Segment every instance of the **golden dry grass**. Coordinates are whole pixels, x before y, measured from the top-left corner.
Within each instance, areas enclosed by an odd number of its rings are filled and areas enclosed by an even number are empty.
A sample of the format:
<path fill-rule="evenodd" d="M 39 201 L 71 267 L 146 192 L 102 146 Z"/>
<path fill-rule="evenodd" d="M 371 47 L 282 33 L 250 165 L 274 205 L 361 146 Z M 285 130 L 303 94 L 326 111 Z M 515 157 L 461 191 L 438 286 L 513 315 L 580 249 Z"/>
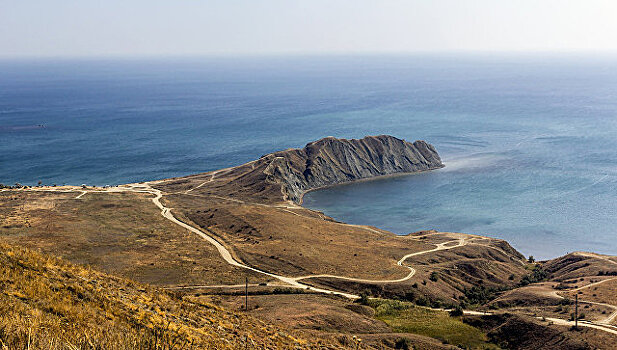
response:
<path fill-rule="evenodd" d="M 0 236 L 6 241 L 33 248 L 39 248 L 44 252 L 51 253 L 76 263 L 93 265 L 104 271 L 143 282 L 160 285 L 197 284 L 201 285 L 243 282 L 246 275 L 253 281 L 264 281 L 264 276 L 231 266 L 224 261 L 214 247 L 197 236 L 162 217 L 158 209 L 150 199 L 153 195 L 133 193 L 89 193 L 76 200 L 77 192 L 68 193 L 25 191 L 6 191 L 0 193 Z"/>
<path fill-rule="evenodd" d="M 311 348 L 320 346 L 295 338 L 282 330 L 242 314 L 230 312 L 208 303 L 167 293 L 132 281 L 115 277 L 76 265 L 23 248 L 0 243 L 0 348 L 5 349 L 220 349 L 242 349 Z M 321 344 L 325 347 L 334 347 L 327 344 Z"/>
<path fill-rule="evenodd" d="M 375 312 L 373 308 L 338 297 L 309 294 L 297 295 L 267 295 L 251 296 L 249 304 L 250 314 L 267 322 L 284 324 L 289 327 L 313 336 L 328 339 L 334 339 L 339 342 L 353 344 L 354 339 L 362 344 L 362 348 L 373 349 L 385 349 L 394 348 L 397 340 L 406 339 L 410 348 L 417 349 L 457 349 L 453 346 L 444 345 L 442 341 L 429 337 L 416 334 L 398 332 L 390 327 L 384 322 L 375 318 Z M 229 309 L 239 309 L 244 301 L 242 297 L 236 296 L 203 296 L 204 300 L 222 305 Z"/>
<path fill-rule="evenodd" d="M 405 276 L 410 270 L 397 265 L 397 261 L 406 254 L 417 251 L 431 249 L 435 246 L 406 237 L 398 237 L 390 232 L 337 223 L 313 211 L 304 208 L 292 209 L 254 204 L 232 202 L 214 198 L 182 195 L 174 195 L 164 197 L 169 205 L 177 209 L 173 213 L 219 237 L 233 250 L 238 258 L 249 264 L 269 271 L 286 275 L 331 274 L 361 278 L 381 279 L 400 278 Z"/>

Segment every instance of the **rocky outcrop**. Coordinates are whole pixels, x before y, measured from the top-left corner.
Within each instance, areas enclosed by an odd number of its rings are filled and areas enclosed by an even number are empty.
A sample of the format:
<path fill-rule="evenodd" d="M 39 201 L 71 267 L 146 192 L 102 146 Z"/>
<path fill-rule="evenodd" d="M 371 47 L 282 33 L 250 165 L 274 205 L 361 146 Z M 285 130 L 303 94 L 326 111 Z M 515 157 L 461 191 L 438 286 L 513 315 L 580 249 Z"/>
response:
<path fill-rule="evenodd" d="M 265 155 L 260 159 L 260 163 L 267 164 L 263 172 L 268 183 L 280 184 L 286 199 L 300 203 L 305 192 L 321 187 L 380 176 L 401 173 L 411 173 L 436 169 L 443 167 L 440 157 L 433 146 L 423 141 L 416 141 L 412 143 L 387 135 L 369 136 L 362 139 L 340 139 L 329 137 L 308 144 L 302 149 L 292 149 Z"/>

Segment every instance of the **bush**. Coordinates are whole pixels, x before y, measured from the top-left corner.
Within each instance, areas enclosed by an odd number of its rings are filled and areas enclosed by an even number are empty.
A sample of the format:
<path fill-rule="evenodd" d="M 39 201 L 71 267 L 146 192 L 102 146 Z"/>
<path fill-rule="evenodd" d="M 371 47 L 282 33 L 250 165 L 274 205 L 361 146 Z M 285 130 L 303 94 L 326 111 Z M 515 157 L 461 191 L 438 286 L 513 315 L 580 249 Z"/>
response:
<path fill-rule="evenodd" d="M 545 271 L 540 267 L 539 266 L 535 266 L 530 274 L 527 275 L 522 278 L 519 284 L 521 286 L 525 286 L 530 284 L 539 282 L 545 280 L 548 276 L 547 272 Z"/>
<path fill-rule="evenodd" d="M 599 271 L 598 274 L 600 276 L 617 276 L 617 271 Z"/>
<path fill-rule="evenodd" d="M 584 313 L 580 313 L 578 316 L 578 320 L 585 319 L 585 315 Z M 574 321 L 575 317 L 575 313 L 571 313 L 570 316 L 569 320 L 572 321 Z"/>
<path fill-rule="evenodd" d="M 415 300 L 416 296 L 416 294 L 412 291 L 410 291 L 405 293 L 404 300 L 411 302 L 413 302 Z"/>
<path fill-rule="evenodd" d="M 358 301 L 360 304 L 364 305 L 368 305 L 369 301 L 369 296 L 370 298 L 368 291 L 364 291 L 360 293 L 360 297 Z"/>
<path fill-rule="evenodd" d="M 497 293 L 501 291 L 501 289 L 492 288 L 488 288 L 483 286 L 478 287 L 474 286 L 474 287 L 464 290 L 464 296 L 463 301 L 471 305 L 482 305 L 496 298 L 497 297 Z"/>
<path fill-rule="evenodd" d="M 395 342 L 395 349 L 399 349 L 408 350 L 413 348 L 413 346 L 409 338 L 397 338 Z"/>
<path fill-rule="evenodd" d="M 450 316 L 454 317 L 458 316 L 462 316 L 463 314 L 463 310 L 461 306 L 457 306 L 449 312 Z"/>
<path fill-rule="evenodd" d="M 429 302 L 425 297 L 421 297 L 416 300 L 416 304 L 420 306 L 428 306 Z"/>
<path fill-rule="evenodd" d="M 401 312 L 409 308 L 409 304 L 400 301 L 392 300 L 383 300 L 377 302 L 378 304 L 375 309 L 376 315 L 380 317 L 390 316 L 394 317 L 398 317 Z"/>
<path fill-rule="evenodd" d="M 438 281 L 439 276 L 437 272 L 432 272 L 430 275 L 429 279 L 434 282 Z"/>

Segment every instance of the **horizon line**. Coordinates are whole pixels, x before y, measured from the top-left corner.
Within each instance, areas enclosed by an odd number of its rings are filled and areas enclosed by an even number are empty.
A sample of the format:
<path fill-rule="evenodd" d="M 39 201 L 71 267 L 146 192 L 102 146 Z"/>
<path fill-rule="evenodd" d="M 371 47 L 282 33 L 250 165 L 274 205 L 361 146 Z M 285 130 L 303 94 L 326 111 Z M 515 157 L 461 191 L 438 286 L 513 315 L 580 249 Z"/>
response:
<path fill-rule="evenodd" d="M 119 54 L 121 53 L 101 54 L 50 55 L 0 55 L 0 60 L 4 61 L 27 60 L 49 60 L 98 59 L 167 59 L 200 58 L 241 58 L 296 57 L 352 57 L 375 56 L 483 56 L 493 56 L 497 57 L 506 55 L 525 56 L 552 56 L 556 55 L 573 56 L 588 56 L 592 55 L 607 56 L 617 55 L 617 49 L 567 49 L 562 50 L 437 50 L 415 51 L 353 51 L 349 52 L 329 51 L 284 52 L 271 52 L 253 53 L 249 52 L 193 53 L 175 54 L 165 53 Z"/>

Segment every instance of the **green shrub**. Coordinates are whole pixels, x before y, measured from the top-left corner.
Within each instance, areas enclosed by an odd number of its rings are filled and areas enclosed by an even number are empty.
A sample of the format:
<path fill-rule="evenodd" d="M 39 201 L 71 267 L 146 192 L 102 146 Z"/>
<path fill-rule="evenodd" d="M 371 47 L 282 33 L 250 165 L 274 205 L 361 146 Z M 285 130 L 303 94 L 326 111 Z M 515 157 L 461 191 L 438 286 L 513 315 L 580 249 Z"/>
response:
<path fill-rule="evenodd" d="M 449 312 L 450 316 L 454 317 L 458 316 L 462 316 L 463 314 L 463 310 L 461 306 L 457 306 Z"/>
<path fill-rule="evenodd" d="M 395 342 L 395 349 L 399 349 L 408 350 L 413 348 L 413 346 L 409 338 L 397 338 Z"/>
<path fill-rule="evenodd" d="M 430 275 L 429 279 L 434 282 L 438 281 L 439 276 L 437 272 L 432 272 Z"/>
<path fill-rule="evenodd" d="M 539 266 L 534 266 L 534 267 L 531 273 L 527 275 L 522 278 L 519 284 L 521 286 L 525 286 L 534 283 L 540 282 L 544 280 L 548 277 L 548 273 L 545 271 Z"/>
<path fill-rule="evenodd" d="M 413 302 L 416 298 L 416 294 L 412 291 L 410 291 L 405 293 L 404 300 L 411 302 Z"/>
<path fill-rule="evenodd" d="M 425 297 L 421 297 L 416 300 L 416 304 L 420 306 L 426 306 L 430 303 L 429 302 Z"/>
<path fill-rule="evenodd" d="M 496 298 L 498 292 L 502 291 L 502 289 L 494 288 L 490 288 L 482 286 L 478 287 L 474 286 L 474 287 L 464 290 L 464 297 L 460 299 L 467 304 L 474 305 L 482 305 Z"/>
<path fill-rule="evenodd" d="M 358 300 L 359 303 L 363 305 L 368 305 L 369 303 L 369 298 L 370 296 L 368 291 L 364 291 L 360 293 L 360 297 Z"/>

